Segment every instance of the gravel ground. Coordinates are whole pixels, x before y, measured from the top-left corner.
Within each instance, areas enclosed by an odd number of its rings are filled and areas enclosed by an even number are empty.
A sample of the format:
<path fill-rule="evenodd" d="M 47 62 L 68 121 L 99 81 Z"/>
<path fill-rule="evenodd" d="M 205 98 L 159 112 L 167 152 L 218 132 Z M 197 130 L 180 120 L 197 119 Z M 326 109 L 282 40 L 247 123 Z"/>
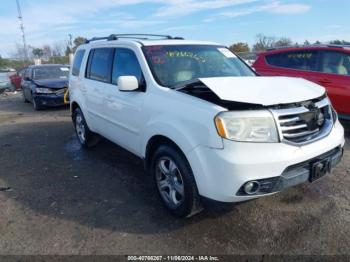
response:
<path fill-rule="evenodd" d="M 305 184 L 295 187 L 273 196 L 236 205 L 221 205 L 209 204 L 205 211 L 189 219 L 175 219 L 164 210 L 155 193 L 152 182 L 144 173 L 141 161 L 116 145 L 104 140 L 95 148 L 84 152 L 76 140 L 67 107 L 35 112 L 30 104 L 22 103 L 20 94 L 10 94 L 0 98 L 0 254 L 161 254 L 329 254 L 350 254 L 350 153 L 349 148 L 350 124 L 346 124 L 347 140 L 343 161 L 331 174 L 312 184 Z"/>

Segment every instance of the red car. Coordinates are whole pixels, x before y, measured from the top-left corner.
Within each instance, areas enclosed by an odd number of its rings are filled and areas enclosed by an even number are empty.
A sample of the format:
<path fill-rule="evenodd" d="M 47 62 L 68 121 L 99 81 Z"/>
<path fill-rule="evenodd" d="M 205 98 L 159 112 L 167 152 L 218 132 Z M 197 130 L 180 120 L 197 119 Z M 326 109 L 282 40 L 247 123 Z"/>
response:
<path fill-rule="evenodd" d="M 317 46 L 313 46 L 293 47 L 273 49 L 267 51 L 259 54 L 253 66 L 257 73 L 264 76 L 278 76 L 301 77 L 321 85 L 325 87 L 334 107 L 339 114 L 339 118 L 350 119 L 350 46 L 321 45 Z"/>
<path fill-rule="evenodd" d="M 21 88 L 21 86 L 22 76 L 25 70 L 25 68 L 21 70 L 15 74 L 10 76 L 9 78 L 10 78 L 12 84 L 15 88 L 16 90 L 20 90 Z"/>

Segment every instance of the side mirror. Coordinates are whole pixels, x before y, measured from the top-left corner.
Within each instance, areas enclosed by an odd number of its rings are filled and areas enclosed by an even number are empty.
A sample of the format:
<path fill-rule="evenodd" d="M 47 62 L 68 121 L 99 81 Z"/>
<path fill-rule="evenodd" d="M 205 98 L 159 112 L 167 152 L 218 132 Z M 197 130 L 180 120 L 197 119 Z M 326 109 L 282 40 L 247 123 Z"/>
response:
<path fill-rule="evenodd" d="M 138 89 L 139 87 L 139 83 L 136 77 L 134 76 L 120 76 L 117 81 L 118 87 L 120 91 L 134 91 Z"/>

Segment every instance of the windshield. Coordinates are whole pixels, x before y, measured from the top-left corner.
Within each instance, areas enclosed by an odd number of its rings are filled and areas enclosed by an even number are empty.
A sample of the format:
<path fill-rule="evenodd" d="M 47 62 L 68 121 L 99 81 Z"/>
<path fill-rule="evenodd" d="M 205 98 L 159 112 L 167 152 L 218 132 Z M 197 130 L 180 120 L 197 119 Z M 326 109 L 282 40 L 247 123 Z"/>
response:
<path fill-rule="evenodd" d="M 59 79 L 59 78 L 63 79 L 67 79 L 69 74 L 69 67 L 65 66 L 52 66 L 48 67 L 42 67 L 34 68 L 33 71 L 33 78 L 34 80 L 53 79 Z"/>
<path fill-rule="evenodd" d="M 162 86 L 171 87 L 178 86 L 186 82 L 200 78 L 213 77 L 240 76 L 255 76 L 255 73 L 227 48 L 221 46 L 205 45 L 160 45 L 156 46 L 147 46 L 142 48 L 150 67 L 157 82 Z"/>

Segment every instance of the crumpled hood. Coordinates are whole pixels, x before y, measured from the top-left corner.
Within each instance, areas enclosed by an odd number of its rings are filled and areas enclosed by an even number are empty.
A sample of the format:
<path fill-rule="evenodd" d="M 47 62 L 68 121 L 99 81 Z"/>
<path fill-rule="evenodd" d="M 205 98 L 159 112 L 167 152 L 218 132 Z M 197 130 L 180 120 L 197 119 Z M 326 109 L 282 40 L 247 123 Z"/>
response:
<path fill-rule="evenodd" d="M 45 79 L 43 80 L 34 80 L 34 82 L 37 86 L 50 88 L 59 89 L 66 87 L 68 87 L 68 79 Z"/>
<path fill-rule="evenodd" d="M 285 104 L 305 101 L 319 97 L 325 93 L 325 89 L 321 86 L 301 78 L 287 77 L 213 77 L 211 78 L 200 78 L 199 80 L 205 84 L 210 89 L 222 100 L 264 105 L 265 106 L 280 104 Z"/>

